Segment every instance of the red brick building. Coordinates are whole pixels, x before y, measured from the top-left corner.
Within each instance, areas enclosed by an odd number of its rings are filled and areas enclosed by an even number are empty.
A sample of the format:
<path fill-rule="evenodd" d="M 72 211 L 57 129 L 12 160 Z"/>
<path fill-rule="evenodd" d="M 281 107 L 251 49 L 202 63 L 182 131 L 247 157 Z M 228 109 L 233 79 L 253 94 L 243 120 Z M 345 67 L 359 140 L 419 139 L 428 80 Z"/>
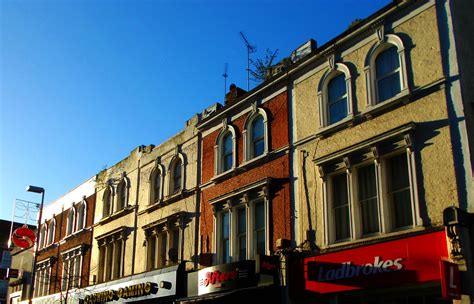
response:
<path fill-rule="evenodd" d="M 51 303 L 58 300 L 73 303 L 78 301 L 75 290 L 89 285 L 90 257 L 91 252 L 93 217 L 96 200 L 94 186 L 94 182 L 90 179 L 44 208 L 38 243 L 38 252 L 36 258 L 36 268 L 33 303 Z"/>
<path fill-rule="evenodd" d="M 290 170 L 289 154 L 288 101 L 287 90 L 285 86 L 260 87 L 249 93 L 232 84 L 224 106 L 216 105 L 211 113 L 204 116 L 198 127 L 202 135 L 201 146 L 201 180 L 199 262 L 201 267 L 220 265 L 230 273 L 248 264 L 250 273 L 256 268 L 251 265 L 257 264 L 257 275 L 259 271 L 259 257 L 275 256 L 277 239 L 291 239 L 292 233 L 289 174 Z M 253 282 L 251 275 L 243 284 L 237 283 L 231 289 L 262 285 L 262 277 Z M 201 285 L 197 294 L 201 295 L 215 291 L 211 287 L 202 289 L 202 279 L 196 278 L 196 285 Z M 188 285 L 191 286 L 194 278 L 190 277 Z M 217 290 L 228 289 L 227 285 Z"/>

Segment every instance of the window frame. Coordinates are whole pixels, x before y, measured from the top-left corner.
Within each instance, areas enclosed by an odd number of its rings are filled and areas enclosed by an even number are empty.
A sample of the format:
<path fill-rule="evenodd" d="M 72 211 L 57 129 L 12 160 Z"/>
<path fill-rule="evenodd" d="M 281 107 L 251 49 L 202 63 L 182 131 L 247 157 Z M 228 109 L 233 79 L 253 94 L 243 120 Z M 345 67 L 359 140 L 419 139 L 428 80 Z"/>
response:
<path fill-rule="evenodd" d="M 85 198 L 75 207 L 77 208 L 76 225 L 76 231 L 80 231 L 86 228 L 87 219 L 87 203 L 85 199 Z M 82 221 L 80 221 L 81 219 L 81 214 L 82 216 Z M 81 225 L 78 224 L 80 223 Z"/>
<path fill-rule="evenodd" d="M 400 37 L 394 34 L 384 34 L 382 29 L 378 29 L 377 32 L 378 40 L 370 49 L 366 57 L 364 71 L 366 81 L 367 95 L 367 107 L 374 107 L 380 104 L 384 104 L 405 95 L 409 93 L 409 86 L 407 74 L 406 51 L 403 41 Z M 392 47 L 396 47 L 399 61 L 400 92 L 392 97 L 381 101 L 379 99 L 378 87 L 376 71 L 376 60 L 381 53 Z"/>
<path fill-rule="evenodd" d="M 411 146 L 411 136 L 405 135 L 403 140 L 396 140 L 394 144 L 396 148 L 382 152 L 378 145 L 371 146 L 370 152 L 364 152 L 365 148 L 352 152 L 352 155 L 341 157 L 335 157 L 330 161 L 323 162 L 315 164 L 319 167 L 319 174 L 322 179 L 323 187 L 323 214 L 325 226 L 324 233 L 324 242 L 327 246 L 366 239 L 416 228 L 422 225 L 419 208 L 417 193 L 417 186 L 415 160 L 415 154 Z M 409 181 L 409 190 L 412 224 L 403 227 L 395 228 L 393 225 L 394 218 L 393 211 L 390 210 L 391 204 L 388 198 L 388 181 L 389 175 L 387 162 L 400 155 L 405 155 L 406 162 L 407 178 Z M 377 205 L 377 218 L 379 229 L 375 232 L 363 234 L 363 222 L 359 197 L 359 191 L 358 176 L 359 170 L 369 165 L 373 165 L 375 172 L 375 181 Z M 334 229 L 335 225 L 334 215 L 331 210 L 332 198 L 331 179 L 337 174 L 345 174 L 347 178 L 347 192 L 349 204 L 349 215 L 350 219 L 349 228 L 349 238 L 340 240 L 336 240 Z M 349 157 L 353 156 L 354 161 Z"/>
<path fill-rule="evenodd" d="M 319 108 L 320 128 L 323 128 L 335 126 L 345 122 L 353 118 L 354 112 L 353 105 L 352 78 L 350 70 L 345 64 L 341 63 L 333 63 L 329 63 L 329 68 L 324 74 L 319 83 L 317 97 Z M 328 87 L 331 81 L 342 74 L 343 74 L 345 78 L 346 91 L 347 113 L 346 117 L 333 123 L 330 123 L 329 106 L 329 91 Z"/>
<path fill-rule="evenodd" d="M 169 178 L 168 185 L 168 197 L 182 193 L 185 189 L 185 177 L 186 179 L 185 172 L 185 159 L 182 153 L 179 153 L 173 157 L 168 167 L 168 174 Z M 180 175 L 180 184 L 178 189 L 175 184 L 176 183 L 176 179 L 175 175 L 176 167 L 179 162 L 181 166 Z"/>
<path fill-rule="evenodd" d="M 114 201 L 115 193 L 114 188 L 110 185 L 105 188 L 102 198 L 103 203 L 102 218 L 106 218 L 114 213 Z M 105 208 L 107 205 L 107 209 Z M 107 212 L 104 211 L 108 210 L 107 211 Z"/>
<path fill-rule="evenodd" d="M 269 229 L 269 205 L 267 197 L 258 197 L 245 203 L 238 203 L 234 205 L 230 205 L 225 203 L 220 206 L 215 206 L 214 219 L 214 229 L 215 233 L 214 240 L 215 255 L 217 264 L 221 264 L 226 263 L 222 255 L 223 254 L 222 231 L 222 220 L 223 214 L 228 214 L 229 218 L 229 262 L 235 262 L 243 259 L 239 255 L 239 251 L 240 249 L 238 243 L 239 239 L 238 226 L 238 209 L 245 208 L 246 220 L 246 260 L 256 259 L 258 254 L 257 249 L 255 233 L 255 225 L 256 215 L 255 206 L 259 203 L 263 203 L 264 212 L 265 246 L 264 252 L 266 256 L 270 254 Z"/>
<path fill-rule="evenodd" d="M 269 136 L 268 115 L 265 109 L 261 108 L 254 108 L 250 114 L 247 117 L 244 124 L 244 129 L 242 133 L 243 137 L 244 151 L 244 162 L 249 162 L 256 159 L 263 157 L 268 154 L 269 150 Z M 264 150 L 262 154 L 255 156 L 253 149 L 254 144 L 253 133 L 253 123 L 258 117 L 262 117 L 263 123 L 263 136 Z"/>
<path fill-rule="evenodd" d="M 154 223 L 152 226 L 144 227 L 144 231 L 146 243 L 146 251 L 145 268 L 148 271 L 159 269 L 178 263 L 183 260 L 182 251 L 182 245 L 184 236 L 183 215 L 179 214 L 175 214 L 158 223 Z M 171 249 L 176 249 L 177 252 L 176 261 L 172 261 L 169 254 Z M 165 248 L 163 248 L 163 238 L 166 237 L 166 241 Z M 160 256 L 164 250 L 165 256 L 163 261 Z M 175 239 L 178 243 L 174 244 Z M 173 246 L 177 245 L 177 249 Z M 174 238 L 177 234 L 177 239 Z"/>
<path fill-rule="evenodd" d="M 56 220 L 53 218 L 48 224 L 47 234 L 47 238 L 46 245 L 44 246 L 49 246 L 53 244 L 54 243 L 56 226 Z"/>
<path fill-rule="evenodd" d="M 215 157 L 214 172 L 216 176 L 227 173 L 232 171 L 236 169 L 237 163 L 237 151 L 236 132 L 233 126 L 228 125 L 223 128 L 219 134 L 216 139 L 214 150 L 215 150 Z M 232 165 L 230 169 L 224 170 L 224 141 L 225 137 L 230 134 L 231 135 L 232 147 Z"/>
<path fill-rule="evenodd" d="M 61 253 L 62 265 L 62 274 L 60 287 L 62 291 L 70 290 L 76 288 L 80 288 L 82 283 L 82 267 L 83 261 L 84 249 L 83 244 L 74 248 Z M 73 279 L 72 277 L 73 286 L 70 285 L 71 277 L 71 273 L 66 269 L 72 267 L 72 271 Z M 76 270 L 79 272 L 76 274 Z"/>
<path fill-rule="evenodd" d="M 122 227 L 121 231 L 115 233 L 110 235 L 104 236 L 99 237 L 97 240 L 99 251 L 98 279 L 98 283 L 102 283 L 114 280 L 119 278 L 123 276 L 124 266 L 124 257 L 123 253 L 125 249 L 126 243 L 125 245 L 126 239 L 125 231 Z"/>
<path fill-rule="evenodd" d="M 71 207 L 68 211 L 67 216 L 66 235 L 67 236 L 74 234 L 75 230 L 76 215 L 76 211 L 73 205 Z"/>
<path fill-rule="evenodd" d="M 128 207 L 129 195 L 129 191 L 130 187 L 128 178 L 124 177 L 123 177 L 117 185 L 117 189 L 116 194 L 117 198 L 115 207 L 115 211 L 111 214 L 118 212 L 127 208 Z"/>
<path fill-rule="evenodd" d="M 34 286 L 34 293 L 33 298 L 49 295 L 50 291 L 49 291 L 51 283 L 52 258 L 47 259 L 36 263 L 36 270 Z"/>
<path fill-rule="evenodd" d="M 160 203 L 163 199 L 164 176 L 164 172 L 163 168 L 161 164 L 156 164 L 156 165 L 153 169 L 150 175 L 150 200 L 149 205 Z M 159 175 L 160 180 L 159 181 L 159 192 L 157 196 L 156 192 L 156 179 Z"/>

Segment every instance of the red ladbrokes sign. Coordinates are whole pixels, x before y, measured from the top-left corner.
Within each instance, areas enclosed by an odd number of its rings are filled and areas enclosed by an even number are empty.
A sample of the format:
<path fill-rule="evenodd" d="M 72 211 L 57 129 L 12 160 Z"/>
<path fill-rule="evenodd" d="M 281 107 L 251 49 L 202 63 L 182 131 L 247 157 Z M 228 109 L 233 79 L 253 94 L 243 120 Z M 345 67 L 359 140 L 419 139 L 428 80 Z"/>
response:
<path fill-rule="evenodd" d="M 305 289 L 321 293 L 326 293 L 380 287 L 400 286 L 406 284 L 418 283 L 441 280 L 439 262 L 441 258 L 448 256 L 445 232 L 441 231 L 392 241 L 390 241 L 358 248 L 310 257 L 305 259 Z"/>

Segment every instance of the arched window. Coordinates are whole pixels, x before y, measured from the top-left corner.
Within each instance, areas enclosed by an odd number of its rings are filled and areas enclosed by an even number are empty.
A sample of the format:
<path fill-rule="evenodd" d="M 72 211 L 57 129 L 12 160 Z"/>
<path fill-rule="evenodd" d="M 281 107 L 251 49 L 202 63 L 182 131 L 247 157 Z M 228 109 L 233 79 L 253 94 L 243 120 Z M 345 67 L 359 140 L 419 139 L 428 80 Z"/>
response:
<path fill-rule="evenodd" d="M 111 187 L 109 185 L 105 191 L 103 197 L 103 217 L 106 217 L 110 215 L 111 214 L 113 210 L 112 211 L 113 192 Z"/>
<path fill-rule="evenodd" d="M 268 153 L 268 149 L 269 145 L 268 140 L 269 139 L 268 132 L 268 119 L 265 110 L 261 108 L 256 108 L 248 117 L 245 123 L 245 128 L 243 132 L 244 142 L 244 146 L 245 154 L 244 152 L 245 161 L 248 161 Z"/>
<path fill-rule="evenodd" d="M 401 92 L 400 77 L 400 63 L 396 47 L 392 46 L 380 53 L 377 57 L 375 61 L 376 71 L 376 80 L 378 96 L 378 101 L 380 102 L 388 99 L 396 95 Z"/>
<path fill-rule="evenodd" d="M 321 127 L 326 127 L 341 121 L 348 117 L 351 117 L 353 113 L 352 100 L 351 77 L 349 68 L 344 64 L 340 63 L 336 63 L 325 73 L 320 82 L 318 89 L 318 98 L 320 113 L 320 123 Z"/>
<path fill-rule="evenodd" d="M 54 219 L 53 220 L 52 219 L 48 225 L 48 232 L 47 241 L 47 245 L 51 245 L 54 241 L 54 237 L 55 227 L 56 223 Z"/>
<path fill-rule="evenodd" d="M 84 200 L 82 203 L 81 202 L 77 208 L 77 212 L 76 229 L 77 231 L 81 230 L 85 227 L 86 213 L 86 203 Z"/>
<path fill-rule="evenodd" d="M 151 178 L 151 187 L 150 191 L 151 195 L 151 202 L 149 203 L 156 203 L 160 201 L 162 196 L 161 197 L 162 191 L 162 171 L 160 167 L 156 167 L 152 173 Z"/>
<path fill-rule="evenodd" d="M 347 116 L 348 112 L 347 105 L 347 94 L 345 78 L 344 74 L 341 73 L 329 81 L 328 86 L 328 112 L 329 124 L 333 124 L 343 119 Z"/>
<path fill-rule="evenodd" d="M 127 206 L 128 190 L 127 183 L 125 179 L 125 178 L 118 184 L 117 189 L 117 207 L 116 211 L 119 211 L 123 209 Z"/>
<path fill-rule="evenodd" d="M 171 181 L 172 185 L 171 186 L 172 194 L 178 193 L 178 192 L 182 190 L 182 170 L 183 168 L 181 159 L 179 157 L 174 160 L 171 173 Z"/>
<path fill-rule="evenodd" d="M 232 126 L 226 126 L 219 135 L 216 140 L 215 149 L 215 175 L 220 174 L 228 171 L 232 169 L 236 166 L 236 142 L 235 144 L 236 136 L 236 132 Z"/>
<path fill-rule="evenodd" d="M 40 233 L 38 243 L 38 247 L 41 248 L 45 247 L 46 245 L 46 236 L 47 226 L 48 225 L 44 224 L 41 226 Z"/>
<path fill-rule="evenodd" d="M 66 236 L 67 235 L 69 235 L 73 233 L 74 232 L 75 214 L 74 207 L 71 207 L 68 213 L 67 222 Z"/>
<path fill-rule="evenodd" d="M 373 45 L 366 58 L 365 65 L 366 63 L 365 71 L 367 87 L 367 97 L 368 105 L 373 106 L 377 104 L 391 99 L 394 97 L 408 93 L 409 87 L 408 87 L 405 49 L 401 38 L 393 34 L 384 35 L 380 33 L 378 42 Z"/>

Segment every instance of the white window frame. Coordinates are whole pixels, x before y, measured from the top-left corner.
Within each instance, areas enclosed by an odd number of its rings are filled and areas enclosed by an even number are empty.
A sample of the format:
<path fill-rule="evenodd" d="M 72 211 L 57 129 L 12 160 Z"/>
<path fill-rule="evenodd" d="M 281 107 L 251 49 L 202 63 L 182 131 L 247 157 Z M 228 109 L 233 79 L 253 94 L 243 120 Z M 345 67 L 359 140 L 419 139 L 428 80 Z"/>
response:
<path fill-rule="evenodd" d="M 416 228 L 423 224 L 420 217 L 417 189 L 415 160 L 415 156 L 411 146 L 411 138 L 406 136 L 407 145 L 379 156 L 376 146 L 372 147 L 372 157 L 365 161 L 355 164 L 350 163 L 349 158 L 344 157 L 344 166 L 339 166 L 339 169 L 327 174 L 324 168 L 326 164 L 319 164 L 319 170 L 323 185 L 323 191 L 322 196 L 323 202 L 323 211 L 325 230 L 325 239 L 324 243 L 328 246 L 382 235 L 389 233 Z M 387 171 L 387 161 L 393 157 L 406 153 L 408 175 L 410 188 L 410 192 L 412 224 L 406 227 L 397 228 L 393 228 L 392 215 L 390 208 L 390 203 L 387 197 L 388 189 L 387 178 L 389 177 Z M 368 165 L 371 161 L 374 162 L 376 172 L 375 176 L 376 180 L 379 229 L 378 233 L 363 235 L 361 217 L 358 199 L 357 174 L 359 168 Z M 341 240 L 335 241 L 334 216 L 332 213 L 332 200 L 331 177 L 342 172 L 345 172 L 347 178 L 350 224 L 350 238 Z"/>
<path fill-rule="evenodd" d="M 39 237 L 38 244 L 38 248 L 40 249 L 45 247 L 47 243 L 47 238 L 48 228 L 46 223 L 45 223 L 41 225 Z"/>
<path fill-rule="evenodd" d="M 47 234 L 47 239 L 46 246 L 52 245 L 54 242 L 56 226 L 56 221 L 54 217 L 49 223 L 48 225 Z"/>
<path fill-rule="evenodd" d="M 246 244 L 247 248 L 246 257 L 247 260 L 257 259 L 257 255 L 256 240 L 254 234 L 255 210 L 255 205 L 260 202 L 263 202 L 264 206 L 265 234 L 265 255 L 269 255 L 270 250 L 269 237 L 269 212 L 268 199 L 265 197 L 260 197 L 250 201 L 247 203 L 241 203 L 234 205 L 226 203 L 222 205 L 220 210 L 214 213 L 214 232 L 215 230 L 214 246 L 216 254 L 216 263 L 219 264 L 225 263 L 222 256 L 222 245 L 221 241 L 222 235 L 222 213 L 229 213 L 229 244 L 230 262 L 239 261 L 241 258 L 237 255 L 239 254 L 238 241 L 238 228 L 237 209 L 242 208 L 246 208 L 246 238 L 247 236 Z"/>
<path fill-rule="evenodd" d="M 51 282 L 51 277 L 52 261 L 50 258 L 45 260 L 41 261 L 36 264 L 36 268 L 34 292 L 34 297 L 41 297 L 49 294 L 49 289 Z"/>
<path fill-rule="evenodd" d="M 350 70 L 345 64 L 341 63 L 335 63 L 330 69 L 325 72 L 319 83 L 317 96 L 319 108 L 320 126 L 322 128 L 339 124 L 345 122 L 353 117 L 353 100 L 351 75 Z M 329 121 L 329 97 L 328 86 L 330 81 L 342 74 L 345 76 L 347 107 L 347 114 L 345 118 L 334 123 L 330 124 Z"/>
<path fill-rule="evenodd" d="M 244 162 L 248 162 L 252 160 L 257 159 L 264 156 L 268 154 L 269 148 L 269 144 L 268 115 L 266 111 L 262 108 L 254 108 L 250 114 L 248 115 L 244 124 L 244 129 L 242 133 L 243 137 L 244 151 Z M 264 139 L 263 137 L 264 145 L 264 150 L 262 154 L 258 156 L 254 156 L 253 145 L 253 139 L 252 135 L 253 131 L 252 128 L 252 124 L 260 115 L 263 119 L 263 123 Z"/>
<path fill-rule="evenodd" d="M 102 200 L 103 202 L 102 206 L 103 208 L 102 213 L 102 217 L 105 218 L 113 214 L 114 212 L 114 201 L 115 193 L 114 188 L 110 185 L 106 187 L 102 196 Z M 106 210 L 105 206 L 108 205 L 108 211 L 106 214 L 105 210 Z M 106 201 L 106 196 L 108 192 L 108 198 Z"/>
<path fill-rule="evenodd" d="M 63 261 L 62 277 L 61 282 L 61 291 L 69 290 L 72 288 L 80 288 L 82 283 L 82 267 L 83 261 L 84 249 L 82 245 L 73 248 L 61 253 L 61 257 Z M 77 286 L 70 286 L 70 281 L 75 282 L 77 277 Z M 72 274 L 66 269 L 72 268 Z M 76 275 L 76 264 L 78 269 L 78 273 Z"/>
<path fill-rule="evenodd" d="M 153 169 L 150 175 L 150 198 L 149 203 L 150 205 L 154 204 L 159 203 L 161 202 L 163 198 L 164 176 L 164 170 L 161 164 L 157 163 L 155 167 Z M 159 191 L 158 195 L 156 195 L 155 190 L 155 180 L 159 174 L 160 178 L 160 182 Z"/>
<path fill-rule="evenodd" d="M 168 174 L 167 174 L 169 178 L 168 185 L 168 196 L 172 196 L 183 192 L 185 188 L 185 178 L 186 180 L 185 171 L 186 173 L 185 168 L 186 164 L 184 155 L 182 153 L 178 153 L 172 158 L 168 167 Z M 182 162 L 181 163 L 181 177 L 180 186 L 179 190 L 175 190 L 175 180 L 174 171 L 178 161 Z"/>
<path fill-rule="evenodd" d="M 236 132 L 233 126 L 228 125 L 223 128 L 218 136 L 217 136 L 214 148 L 215 153 L 215 162 L 214 166 L 215 170 L 215 176 L 229 172 L 235 169 L 237 165 L 237 153 Z M 224 164 L 223 153 L 224 145 L 223 140 L 229 132 L 231 134 L 232 142 L 232 166 L 228 170 L 224 171 Z"/>
<path fill-rule="evenodd" d="M 75 232 L 76 212 L 74 206 L 70 206 L 72 207 L 68 210 L 67 216 L 66 235 L 67 237 Z M 72 213 L 72 220 L 70 217 Z"/>
<path fill-rule="evenodd" d="M 87 203 L 85 199 L 77 206 L 76 223 L 76 231 L 78 231 L 82 230 L 86 228 L 86 223 L 87 223 L 86 219 L 87 215 Z M 81 208 L 82 210 L 82 226 L 81 228 L 79 224 L 80 216 L 79 216 L 81 213 Z"/>
<path fill-rule="evenodd" d="M 367 106 L 372 107 L 382 103 L 392 100 L 409 93 L 409 89 L 407 73 L 406 54 L 405 48 L 402 39 L 398 36 L 394 34 L 383 34 L 383 30 L 378 29 L 379 40 L 371 47 L 365 60 L 365 66 L 364 70 L 367 90 Z M 399 69 L 400 81 L 400 92 L 393 97 L 379 102 L 378 91 L 378 87 L 376 73 L 376 59 L 381 53 L 393 46 L 397 48 L 398 57 L 400 65 Z"/>

